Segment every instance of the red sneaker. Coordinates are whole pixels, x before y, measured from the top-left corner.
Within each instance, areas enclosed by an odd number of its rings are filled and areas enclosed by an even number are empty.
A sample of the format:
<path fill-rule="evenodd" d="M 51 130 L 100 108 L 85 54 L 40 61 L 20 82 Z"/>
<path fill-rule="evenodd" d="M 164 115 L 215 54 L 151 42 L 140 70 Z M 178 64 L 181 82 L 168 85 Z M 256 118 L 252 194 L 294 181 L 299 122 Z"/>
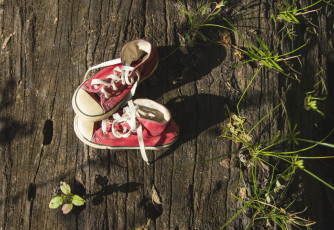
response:
<path fill-rule="evenodd" d="M 135 92 L 137 85 L 152 74 L 155 70 L 158 64 L 158 54 L 156 48 L 154 47 L 148 42 L 144 40 L 134 40 L 123 47 L 120 58 L 108 61 L 92 67 L 88 69 L 85 75 L 83 83 L 76 90 L 72 99 L 72 105 L 76 114 L 81 117 L 91 121 L 96 121 L 104 119 L 116 112 L 121 105 L 124 104 L 131 99 Z M 101 68 L 106 67 L 95 75 L 87 80 L 88 73 L 92 70 Z"/>
<path fill-rule="evenodd" d="M 86 144 L 92 147 L 102 149 L 140 149 L 142 157 L 147 164 L 148 160 L 145 149 L 154 150 L 170 147 L 174 143 L 178 136 L 179 128 L 172 119 L 169 110 L 161 104 L 148 99 L 137 99 L 133 101 L 130 100 L 127 107 L 120 110 L 108 119 L 95 122 L 90 122 L 78 116 L 75 117 L 74 122 L 74 130 L 79 139 Z"/>

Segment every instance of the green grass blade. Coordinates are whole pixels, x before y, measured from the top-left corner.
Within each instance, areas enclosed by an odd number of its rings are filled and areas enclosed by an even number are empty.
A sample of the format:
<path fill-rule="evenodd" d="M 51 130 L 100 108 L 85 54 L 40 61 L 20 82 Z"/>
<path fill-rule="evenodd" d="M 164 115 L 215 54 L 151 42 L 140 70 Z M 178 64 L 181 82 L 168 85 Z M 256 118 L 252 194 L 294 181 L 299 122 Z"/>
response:
<path fill-rule="evenodd" d="M 228 30 L 233 31 L 233 29 L 223 26 L 215 24 L 202 24 L 198 26 L 203 27 L 218 27 L 223 29 L 227 29 Z"/>
<path fill-rule="evenodd" d="M 221 10 L 221 8 L 218 9 L 218 10 L 211 15 L 211 17 L 217 15 Z"/>
<path fill-rule="evenodd" d="M 262 68 L 262 65 L 257 71 L 248 84 L 242 95 L 239 100 L 237 104 L 237 110 L 239 117 L 240 115 L 239 106 L 245 94 L 250 86 L 252 82 L 258 74 Z"/>
<path fill-rule="evenodd" d="M 294 200 L 288 204 L 285 208 L 286 209 L 287 209 L 296 201 Z"/>
<path fill-rule="evenodd" d="M 178 1 L 181 5 L 185 12 L 187 10 L 183 3 L 179 0 Z"/>
<path fill-rule="evenodd" d="M 242 213 L 244 209 L 248 208 L 248 206 L 246 205 L 244 206 L 234 215 L 221 227 L 218 229 L 220 230 L 224 229 L 227 225 L 233 221 L 239 214 L 240 216 L 240 213 Z M 233 194 L 232 195 L 233 197 Z"/>
<path fill-rule="evenodd" d="M 258 159 L 262 161 L 264 163 L 272 167 L 273 168 L 275 168 L 275 166 L 274 166 L 262 158 L 258 157 Z"/>
<path fill-rule="evenodd" d="M 252 61 L 257 60 L 262 60 L 262 58 L 256 54 L 252 52 L 245 52 L 245 54 L 251 58 L 252 58 Z"/>
<path fill-rule="evenodd" d="M 320 0 L 310 5 L 303 8 L 296 10 L 299 12 L 305 10 L 314 6 L 318 4 L 323 1 L 326 2 L 324 0 Z"/>
<path fill-rule="evenodd" d="M 330 156 L 318 157 L 320 156 L 316 157 L 307 157 L 299 156 L 299 158 L 304 159 L 321 159 L 334 158 L 334 156 Z"/>
<path fill-rule="evenodd" d="M 334 144 L 329 143 L 325 143 L 321 141 L 315 141 L 303 139 L 297 138 L 298 141 L 304 141 L 302 142 L 312 143 L 323 146 L 331 148 L 334 148 Z"/>
<path fill-rule="evenodd" d="M 193 20 L 190 14 L 187 10 L 187 9 L 183 3 L 179 0 L 178 1 L 181 5 L 183 9 L 184 10 L 179 12 L 181 13 L 185 13 L 187 15 L 191 25 L 192 28 L 193 24 Z"/>
<path fill-rule="evenodd" d="M 273 66 L 270 62 L 263 60 L 261 61 L 263 65 L 264 65 L 271 69 L 273 68 Z"/>
<path fill-rule="evenodd" d="M 193 23 L 193 20 L 189 12 L 187 11 L 182 11 L 179 13 L 185 13 L 187 15 L 190 22 L 192 28 Z"/>
<path fill-rule="evenodd" d="M 276 63 L 277 62 L 271 59 L 270 60 L 270 61 L 279 71 L 284 72 L 284 70 Z"/>
<path fill-rule="evenodd" d="M 333 7 L 334 7 L 334 5 L 324 0 L 322 1 L 329 5 Z"/>
<path fill-rule="evenodd" d="M 259 54 L 260 55 L 263 57 L 267 57 L 267 56 L 262 50 L 258 49 L 256 50 Z"/>
<path fill-rule="evenodd" d="M 279 57 L 284 57 L 297 51 L 301 49 L 307 45 L 308 44 L 303 44 L 305 45 L 302 45 L 294 50 L 290 52 L 277 56 Z"/>
<path fill-rule="evenodd" d="M 208 39 L 202 32 L 198 32 L 198 34 L 205 43 Z"/>
<path fill-rule="evenodd" d="M 287 17 L 283 14 L 283 11 L 280 15 L 282 19 L 286 20 L 287 22 L 291 22 L 291 19 Z"/>
<path fill-rule="evenodd" d="M 234 66 L 232 67 L 234 68 L 238 67 L 247 63 L 254 61 L 255 60 L 251 59 L 246 61 L 245 61 Z"/>
<path fill-rule="evenodd" d="M 257 122 L 250 130 L 247 134 L 247 135 L 251 135 L 250 134 L 260 123 L 272 113 L 282 105 L 282 103 L 281 103 L 278 105 L 270 111 L 264 116 L 260 119 L 261 120 Z"/>
<path fill-rule="evenodd" d="M 270 51 L 261 38 L 256 35 L 255 36 L 258 42 L 264 50 L 269 57 L 271 54 L 271 52 Z"/>
<path fill-rule="evenodd" d="M 302 170 L 313 177 L 313 178 L 317 179 L 317 180 L 325 185 L 334 191 L 334 187 L 323 180 L 314 174 L 304 168 L 305 169 L 301 168 L 300 169 Z"/>
<path fill-rule="evenodd" d="M 246 44 L 249 48 L 250 46 L 250 45 L 245 37 L 241 34 L 239 30 L 236 29 L 233 25 L 234 24 L 232 24 L 225 18 L 223 19 L 231 26 L 233 30 L 231 30 L 237 32 L 237 33 L 242 39 Z"/>

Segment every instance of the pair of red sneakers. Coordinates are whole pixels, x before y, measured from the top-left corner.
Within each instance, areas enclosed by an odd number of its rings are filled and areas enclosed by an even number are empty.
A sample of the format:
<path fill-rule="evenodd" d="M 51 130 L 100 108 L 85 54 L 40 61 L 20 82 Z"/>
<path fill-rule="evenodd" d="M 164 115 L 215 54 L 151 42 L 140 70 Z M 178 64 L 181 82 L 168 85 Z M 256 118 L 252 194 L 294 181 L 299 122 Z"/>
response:
<path fill-rule="evenodd" d="M 157 49 L 148 42 L 140 39 L 127 43 L 123 48 L 121 52 L 120 58 L 105 62 L 88 69 L 84 78 L 84 82 L 78 87 L 73 96 L 72 101 L 72 105 L 76 115 L 74 121 L 74 129 L 77 136 L 84 143 L 92 147 L 103 149 L 140 149 L 141 154 L 145 162 L 149 163 L 145 149 L 155 150 L 168 147 L 173 144 L 178 135 L 179 129 L 175 122 L 174 122 L 168 109 L 162 105 L 154 101 L 147 99 L 141 99 L 131 100 L 139 83 L 148 78 L 156 70 L 158 63 L 158 56 Z M 101 68 L 105 68 L 95 75 L 88 79 L 89 71 Z"/>

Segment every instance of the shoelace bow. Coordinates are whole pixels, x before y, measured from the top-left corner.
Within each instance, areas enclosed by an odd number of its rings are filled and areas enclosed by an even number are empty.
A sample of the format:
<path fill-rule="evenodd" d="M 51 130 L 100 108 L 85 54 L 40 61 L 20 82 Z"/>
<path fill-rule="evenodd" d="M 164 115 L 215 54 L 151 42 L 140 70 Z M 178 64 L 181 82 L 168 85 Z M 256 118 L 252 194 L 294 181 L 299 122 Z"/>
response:
<path fill-rule="evenodd" d="M 137 69 L 136 73 L 137 77 L 138 77 L 136 83 L 134 79 L 135 78 L 130 77 L 129 75 L 130 73 L 134 68 L 130 66 L 125 66 L 124 64 L 122 68 L 118 67 L 115 68 L 113 74 L 109 75 L 105 78 L 105 80 L 98 79 L 94 79 L 91 81 L 91 85 L 93 85 L 95 89 L 99 88 L 101 84 L 102 85 L 101 92 L 104 93 L 106 99 L 110 98 L 110 93 L 105 89 L 108 87 L 112 86 L 112 91 L 117 91 L 118 89 L 115 83 L 119 81 L 121 81 L 122 86 L 123 85 L 127 84 L 128 85 L 133 85 L 132 89 L 130 91 L 131 96 L 128 97 L 131 98 L 134 94 L 138 83 L 140 79 L 140 73 Z M 87 78 L 88 74 L 91 70 L 122 63 L 120 59 L 116 59 L 114 60 L 108 61 L 92 67 L 88 69 L 85 75 L 84 80 L 84 82 Z M 107 82 L 106 79 L 111 79 L 111 82 Z M 116 74 L 119 73 L 121 74 Z"/>
<path fill-rule="evenodd" d="M 138 110 L 138 105 L 134 105 L 133 101 L 131 100 L 130 100 L 127 107 L 123 108 L 123 115 L 121 116 L 117 113 L 113 114 L 114 119 L 111 123 L 108 119 L 102 120 L 102 130 L 104 134 L 108 134 L 107 125 L 107 124 L 111 124 L 111 130 L 113 134 L 116 138 L 125 138 L 129 137 L 132 133 L 132 132 L 137 131 L 137 135 L 141 154 L 144 161 L 149 165 L 148 159 L 146 154 L 144 142 L 143 137 L 143 133 L 142 126 L 140 122 L 137 122 L 136 117 L 138 117 L 137 108 Z M 123 131 L 121 132 L 117 129 L 115 127 L 116 124 L 121 124 L 124 123 L 128 123 L 130 127 L 130 129 L 126 128 L 128 127 L 123 127 Z"/>

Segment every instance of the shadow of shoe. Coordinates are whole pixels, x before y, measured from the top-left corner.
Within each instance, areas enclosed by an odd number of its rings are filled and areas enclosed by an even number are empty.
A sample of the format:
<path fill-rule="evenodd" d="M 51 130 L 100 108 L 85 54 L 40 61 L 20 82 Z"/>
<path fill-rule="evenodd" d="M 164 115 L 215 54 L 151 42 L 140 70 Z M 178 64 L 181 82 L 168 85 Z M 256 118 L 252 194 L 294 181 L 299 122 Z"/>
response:
<path fill-rule="evenodd" d="M 182 52 L 178 47 L 157 47 L 160 58 L 160 62 L 157 70 L 149 80 L 144 82 L 138 89 L 135 96 L 138 98 L 142 97 L 156 100 L 164 94 L 170 91 L 180 87 L 186 84 L 197 80 L 210 73 L 212 69 L 220 65 L 226 57 L 226 49 L 222 46 L 210 46 L 200 47 L 187 51 Z"/>
<path fill-rule="evenodd" d="M 229 100 L 227 98 L 219 96 L 207 94 L 196 94 L 198 95 L 178 97 L 171 100 L 166 104 L 166 107 L 169 108 L 173 115 L 174 119 L 180 128 L 180 132 L 178 140 L 167 150 L 161 155 L 155 159 L 152 163 L 165 157 L 172 153 L 181 145 L 196 138 L 201 133 L 205 131 L 215 140 L 220 134 L 220 123 L 224 121 L 227 117 L 225 106 L 229 104 Z"/>
<path fill-rule="evenodd" d="M 33 128 L 27 124 L 19 121 L 13 118 L 15 116 L 11 114 L 8 116 L 4 117 L 0 117 L 0 145 L 10 144 L 14 139 L 17 135 L 17 133 L 20 133 L 20 135 L 27 135 L 32 134 L 33 130 Z M 9 79 L 4 83 L 6 86 L 2 93 L 0 104 L 0 111 L 5 110 L 9 111 L 11 106 L 13 106 L 15 102 L 15 95 L 13 95 L 13 91 L 14 93 L 16 89 L 16 84 L 15 80 L 11 79 Z"/>

